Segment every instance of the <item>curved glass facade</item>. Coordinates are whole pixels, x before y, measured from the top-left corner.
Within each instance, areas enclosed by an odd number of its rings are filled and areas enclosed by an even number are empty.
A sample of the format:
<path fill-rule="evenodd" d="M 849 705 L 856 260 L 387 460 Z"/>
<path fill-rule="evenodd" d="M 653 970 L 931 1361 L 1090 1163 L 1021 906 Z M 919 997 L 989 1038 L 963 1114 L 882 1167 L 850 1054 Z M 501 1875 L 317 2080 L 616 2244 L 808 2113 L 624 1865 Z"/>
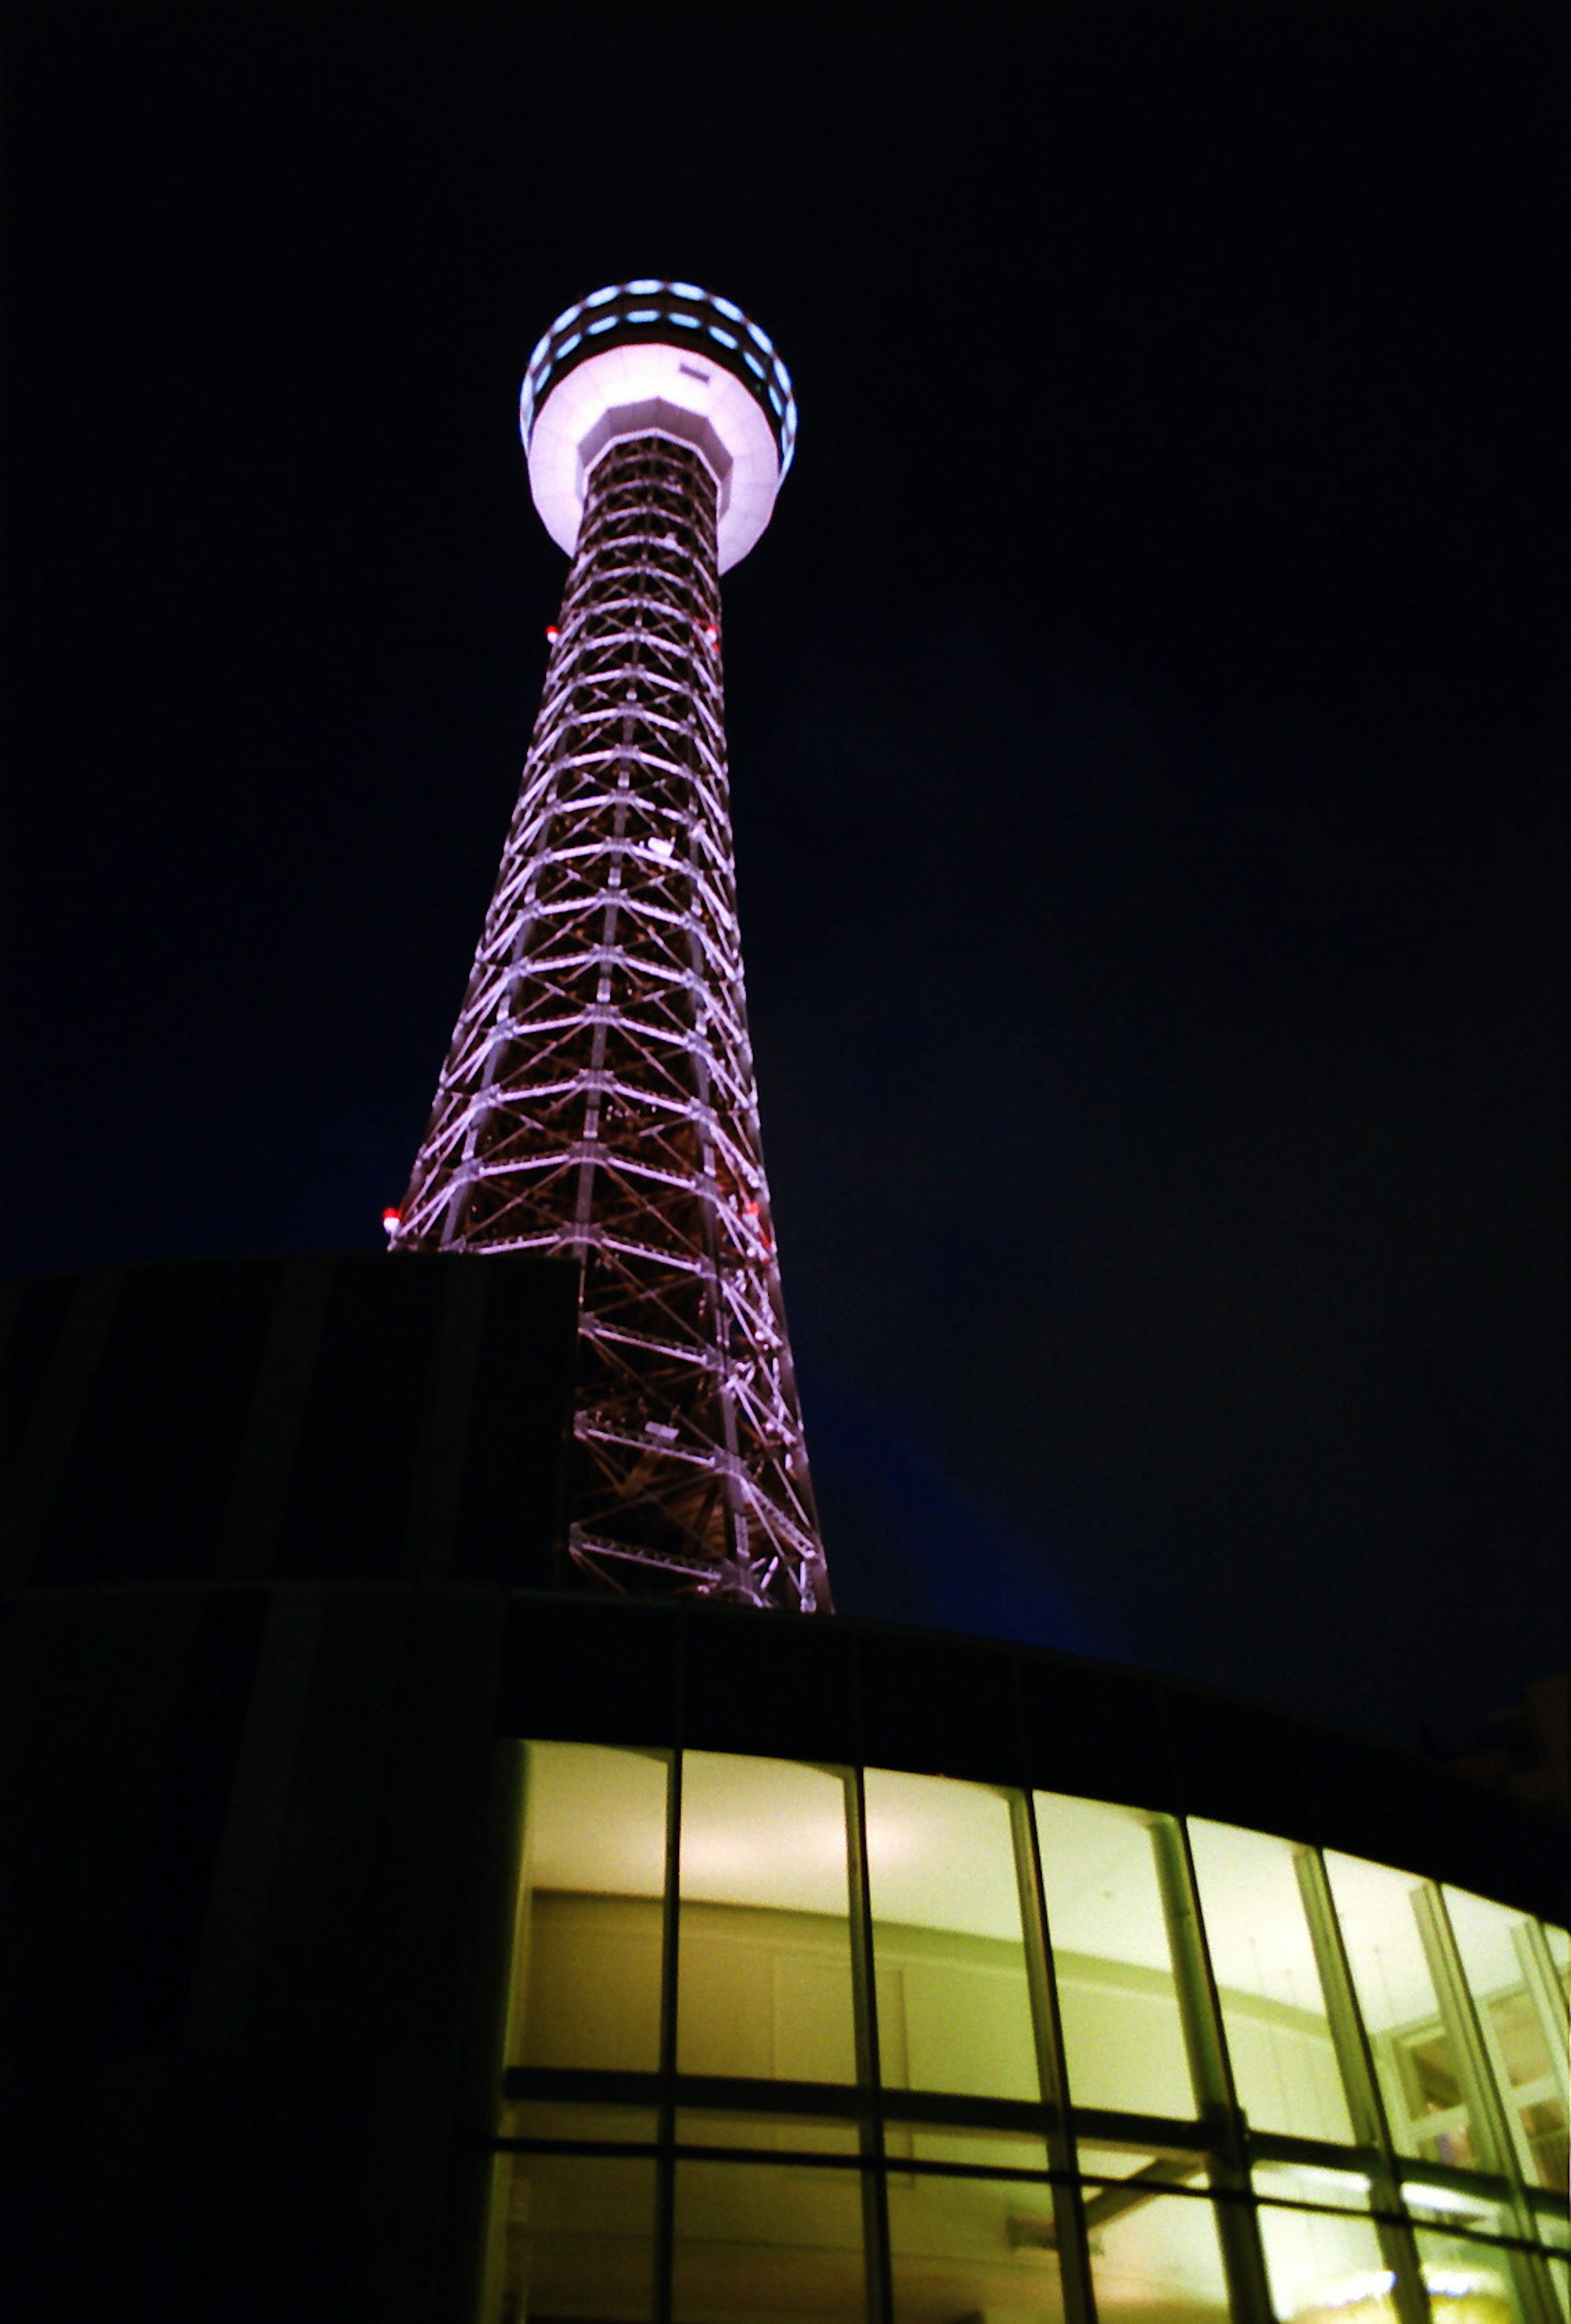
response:
<path fill-rule="evenodd" d="M 541 1741 L 519 1747 L 522 1808 L 516 1923 L 482 2323 L 715 2324 L 1176 2324 L 1233 2314 L 1247 2324 L 1551 2324 L 1566 2316 L 1566 1935 L 1515 1911 L 1401 1871 L 1214 1821 L 938 1776 L 721 1753 Z"/>

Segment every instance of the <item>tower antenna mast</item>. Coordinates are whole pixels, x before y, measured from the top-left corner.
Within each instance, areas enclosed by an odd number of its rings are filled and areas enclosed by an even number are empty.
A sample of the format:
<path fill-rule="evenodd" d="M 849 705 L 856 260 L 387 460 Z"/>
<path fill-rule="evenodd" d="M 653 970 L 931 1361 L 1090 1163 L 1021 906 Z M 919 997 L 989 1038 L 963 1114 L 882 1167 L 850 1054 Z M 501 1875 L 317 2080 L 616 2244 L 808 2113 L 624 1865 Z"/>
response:
<path fill-rule="evenodd" d="M 602 288 L 557 318 L 530 357 L 519 413 L 532 493 L 547 529 L 572 559 L 522 783 L 472 973 L 404 1204 L 387 1222 L 393 1250 L 570 1255 L 582 1282 L 567 1554 L 583 1577 L 619 1591 L 671 1592 L 765 1608 L 824 1612 L 831 1603 L 782 1302 L 745 1007 L 724 735 L 719 579 L 763 533 L 794 447 L 797 418 L 788 374 L 767 335 L 734 304 L 684 282 L 642 280 Z"/>

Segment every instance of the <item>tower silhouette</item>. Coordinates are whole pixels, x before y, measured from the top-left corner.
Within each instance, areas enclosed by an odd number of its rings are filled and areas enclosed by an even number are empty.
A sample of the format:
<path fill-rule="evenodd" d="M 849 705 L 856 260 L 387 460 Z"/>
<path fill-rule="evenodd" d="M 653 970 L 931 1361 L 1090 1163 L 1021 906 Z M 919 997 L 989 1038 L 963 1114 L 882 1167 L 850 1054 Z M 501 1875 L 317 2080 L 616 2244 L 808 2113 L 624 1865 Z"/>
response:
<path fill-rule="evenodd" d="M 676 1593 L 767 1608 L 823 1612 L 830 1601 L 781 1296 L 745 1008 L 724 741 L 719 579 L 763 532 L 795 445 L 795 410 L 788 374 L 765 333 L 737 307 L 686 283 L 642 280 L 602 289 L 558 318 L 530 357 L 519 413 L 532 493 L 547 530 L 573 557 L 522 784 L 473 966 L 405 1201 L 387 1222 L 392 1249 L 571 1256 L 582 1283 L 567 1554 L 584 1577 L 620 1591 Z"/>

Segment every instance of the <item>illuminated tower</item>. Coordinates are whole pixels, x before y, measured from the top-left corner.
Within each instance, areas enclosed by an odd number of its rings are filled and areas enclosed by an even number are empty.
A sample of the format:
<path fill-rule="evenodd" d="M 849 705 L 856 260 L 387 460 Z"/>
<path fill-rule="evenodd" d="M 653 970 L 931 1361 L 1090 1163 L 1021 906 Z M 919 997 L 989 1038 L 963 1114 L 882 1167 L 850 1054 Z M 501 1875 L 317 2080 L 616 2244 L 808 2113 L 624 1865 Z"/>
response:
<path fill-rule="evenodd" d="M 639 281 L 602 289 L 559 318 L 530 358 L 519 414 L 533 498 L 548 531 L 572 558 L 537 719 L 491 906 L 407 1197 L 388 1225 L 393 1249 L 572 1255 L 583 1278 L 568 1551 L 583 1575 L 620 1591 L 674 1592 L 757 1606 L 822 1612 L 830 1605 L 782 1302 L 759 1133 L 737 917 L 723 718 L 719 578 L 762 534 L 793 450 L 796 420 L 788 375 L 767 337 L 739 308 L 686 283 Z"/>

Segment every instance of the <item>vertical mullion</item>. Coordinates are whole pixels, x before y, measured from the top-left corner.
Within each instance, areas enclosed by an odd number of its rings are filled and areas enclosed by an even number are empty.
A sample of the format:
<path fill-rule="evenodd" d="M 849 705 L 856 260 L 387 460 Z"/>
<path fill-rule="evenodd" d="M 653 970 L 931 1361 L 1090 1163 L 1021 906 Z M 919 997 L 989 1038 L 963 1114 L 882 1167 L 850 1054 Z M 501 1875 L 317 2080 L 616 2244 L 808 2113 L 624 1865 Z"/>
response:
<path fill-rule="evenodd" d="M 1217 2200 L 1215 2210 L 1235 2324 L 1275 2324 L 1250 2173 L 1245 2126 L 1233 2082 L 1186 1833 L 1177 1819 L 1155 1814 L 1148 1820 L 1173 1967 L 1183 2036 L 1200 2116 L 1210 2134 L 1210 2183 Z"/>
<path fill-rule="evenodd" d="M 862 2096 L 859 2131 L 868 2313 L 870 2324 L 893 2324 L 892 2268 L 889 2240 L 869 1865 L 867 1849 L 864 1772 L 859 1765 L 844 1774 L 857 2071 Z"/>
<path fill-rule="evenodd" d="M 1526 1918 L 1511 1931 L 1513 1949 L 1563 2098 L 1567 2091 L 1566 2020 L 1565 1999 L 1541 1923 Z"/>
<path fill-rule="evenodd" d="M 1321 1856 L 1317 1849 L 1304 1846 L 1295 1854 L 1295 1868 L 1355 2139 L 1374 2166 L 1371 2191 L 1382 2258 L 1393 2278 L 1393 2296 L 1400 2324 L 1428 2324 L 1429 2312 L 1410 2222 L 1402 2217 L 1397 2165 L 1373 2054 L 1358 2006 L 1342 1934 Z"/>
<path fill-rule="evenodd" d="M 657 2324 L 671 2324 L 674 2239 L 675 2160 L 675 2098 L 676 2061 L 678 1956 L 680 1917 L 680 1848 L 684 1753 L 678 1748 L 669 1754 L 664 1893 L 662 1903 L 662 1953 L 659 2062 L 660 2091 L 657 2121 L 657 2206 L 655 2255 L 656 2313 Z"/>
<path fill-rule="evenodd" d="M 1476 2012 L 1443 1896 L 1437 1884 L 1424 1880 L 1411 1890 L 1412 1906 L 1473 2126 L 1476 2150 L 1484 2168 L 1504 2178 L 1510 2191 L 1509 2208 L 1513 2233 L 1529 2242 L 1536 2240 L 1537 2224 L 1528 2202 L 1515 2125 L 1496 2086 L 1484 2034 Z M 1534 2255 L 1514 2251 L 1508 2255 L 1526 2317 L 1550 2324 L 1558 2312 Z"/>
<path fill-rule="evenodd" d="M 1049 2158 L 1054 2175 L 1052 2200 L 1065 2324 L 1097 2324 L 1089 2245 L 1070 2115 L 1070 2091 L 1061 2012 L 1057 1994 L 1038 1835 L 1032 1804 L 1024 1792 L 1008 1794 L 1040 2088 L 1045 2113 Z"/>

